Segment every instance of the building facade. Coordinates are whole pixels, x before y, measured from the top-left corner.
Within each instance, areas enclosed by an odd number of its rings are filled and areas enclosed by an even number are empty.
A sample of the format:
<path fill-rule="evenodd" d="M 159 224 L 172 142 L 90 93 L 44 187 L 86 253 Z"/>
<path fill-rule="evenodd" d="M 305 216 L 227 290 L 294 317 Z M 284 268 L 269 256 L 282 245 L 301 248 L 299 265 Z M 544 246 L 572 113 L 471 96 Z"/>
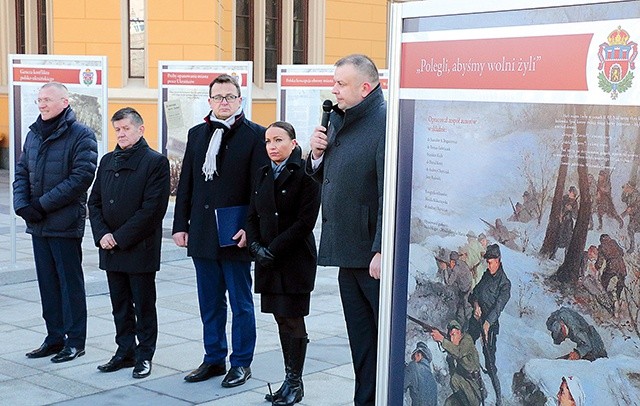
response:
<path fill-rule="evenodd" d="M 158 61 L 229 61 L 252 60 L 254 68 L 252 119 L 265 126 L 276 118 L 276 70 L 278 64 L 332 64 L 342 56 L 352 53 L 366 53 L 382 68 L 386 68 L 387 44 L 387 25 L 390 1 L 386 0 L 79 0 L 0 0 L 0 106 L 0 141 L 3 168 L 8 166 L 9 124 L 8 54 L 106 55 L 108 60 L 109 116 L 122 107 L 129 105 L 139 110 L 144 117 L 150 144 L 157 148 Z"/>

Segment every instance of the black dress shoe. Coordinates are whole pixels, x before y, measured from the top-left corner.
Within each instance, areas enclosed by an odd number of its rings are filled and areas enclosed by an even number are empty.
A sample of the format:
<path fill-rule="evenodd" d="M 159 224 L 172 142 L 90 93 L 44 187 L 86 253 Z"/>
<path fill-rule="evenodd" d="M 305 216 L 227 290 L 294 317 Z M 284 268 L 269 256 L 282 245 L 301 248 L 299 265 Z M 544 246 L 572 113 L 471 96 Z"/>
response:
<path fill-rule="evenodd" d="M 114 356 L 106 363 L 99 366 L 96 368 L 102 372 L 113 372 L 119 370 L 123 368 L 129 368 L 135 366 L 135 361 L 133 358 L 129 358 L 120 356 Z"/>
<path fill-rule="evenodd" d="M 65 346 L 64 348 L 53 357 L 52 356 L 51 361 L 55 363 L 60 363 L 70 361 L 85 354 L 85 350 L 82 348 L 78 348 Z"/>
<path fill-rule="evenodd" d="M 239 386 L 245 383 L 251 376 L 251 367 L 243 367 L 231 367 L 229 371 L 221 383 L 221 387 L 229 388 Z"/>
<path fill-rule="evenodd" d="M 49 344 L 45 342 L 40 347 L 29 352 L 24 355 L 29 358 L 40 358 L 48 356 L 54 354 L 56 354 L 62 350 L 64 346 L 63 344 Z"/>
<path fill-rule="evenodd" d="M 184 377 L 184 380 L 188 382 L 198 382 L 207 380 L 214 376 L 220 376 L 226 374 L 226 368 L 225 364 L 211 364 L 203 362 L 199 367 Z"/>
<path fill-rule="evenodd" d="M 151 360 L 144 360 L 136 362 L 136 363 L 132 373 L 132 377 L 137 379 L 144 378 L 150 375 L 152 367 L 152 363 Z"/>

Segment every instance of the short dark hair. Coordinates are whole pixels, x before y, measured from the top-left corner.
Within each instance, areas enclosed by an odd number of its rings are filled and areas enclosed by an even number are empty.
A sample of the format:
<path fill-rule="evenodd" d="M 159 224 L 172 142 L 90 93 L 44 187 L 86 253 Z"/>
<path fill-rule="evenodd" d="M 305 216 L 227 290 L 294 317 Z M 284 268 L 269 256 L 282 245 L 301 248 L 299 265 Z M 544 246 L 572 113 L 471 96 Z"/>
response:
<path fill-rule="evenodd" d="M 283 129 L 289 136 L 291 140 L 296 139 L 296 134 L 293 125 L 287 122 L 281 121 L 276 121 L 268 126 L 267 129 L 274 127 L 277 128 Z"/>
<path fill-rule="evenodd" d="M 116 121 L 122 120 L 126 118 L 130 119 L 132 123 L 139 127 L 144 124 L 142 117 L 134 108 L 130 107 L 126 107 L 121 109 L 120 109 L 114 113 L 111 119 L 112 123 Z"/>
<path fill-rule="evenodd" d="M 374 62 L 368 56 L 361 54 L 354 54 L 343 57 L 335 63 L 335 67 L 339 67 L 343 65 L 349 64 L 355 67 L 357 71 L 365 77 L 367 81 L 373 84 L 377 84 L 379 81 L 379 73 L 377 68 Z"/>
<path fill-rule="evenodd" d="M 209 85 L 209 95 L 211 98 L 211 90 L 214 84 L 218 83 L 222 84 L 225 83 L 229 83 L 234 84 L 238 92 L 238 97 L 242 96 L 241 95 L 241 91 L 240 86 L 236 77 L 226 74 L 221 74 L 212 81 Z"/>

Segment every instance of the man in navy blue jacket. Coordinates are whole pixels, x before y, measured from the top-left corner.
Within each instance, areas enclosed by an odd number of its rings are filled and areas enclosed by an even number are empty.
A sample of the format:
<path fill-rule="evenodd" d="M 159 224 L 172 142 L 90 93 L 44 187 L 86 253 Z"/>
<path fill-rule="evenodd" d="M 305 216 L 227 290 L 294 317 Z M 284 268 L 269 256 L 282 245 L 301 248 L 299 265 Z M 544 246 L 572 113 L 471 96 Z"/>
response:
<path fill-rule="evenodd" d="M 187 254 L 192 257 L 196 271 L 199 305 L 203 324 L 205 353 L 203 363 L 184 378 L 189 382 L 199 382 L 226 373 L 227 342 L 226 338 L 227 302 L 225 294 L 228 290 L 232 315 L 232 353 L 229 358 L 231 368 L 221 383 L 223 387 L 232 387 L 244 384 L 251 376 L 250 366 L 255 348 L 256 332 L 250 269 L 251 258 L 246 247 L 246 237 L 244 229 L 239 228 L 233 237 L 237 244 L 229 246 L 220 246 L 215 209 L 249 205 L 252 179 L 260 167 L 269 163 L 264 142 L 265 128 L 246 119 L 242 109 L 239 85 L 234 77 L 222 74 L 209 85 L 211 113 L 205 118 L 205 122 L 190 129 L 176 196 L 173 227 L 173 239 L 178 246 L 187 247 Z"/>
<path fill-rule="evenodd" d="M 40 347 L 26 354 L 30 358 L 39 358 L 56 354 L 51 360 L 55 362 L 69 361 L 84 354 L 87 318 L 84 282 L 81 260 L 82 252 L 81 244 L 85 227 L 87 191 L 93 181 L 97 160 L 97 144 L 94 132 L 86 126 L 76 121 L 75 114 L 69 105 L 67 88 L 60 83 L 53 82 L 43 85 L 36 101 L 41 115 L 31 127 L 23 146 L 23 152 L 16 165 L 13 192 L 15 213 L 26 221 L 28 233 L 32 235 L 35 264 L 47 335 Z"/>

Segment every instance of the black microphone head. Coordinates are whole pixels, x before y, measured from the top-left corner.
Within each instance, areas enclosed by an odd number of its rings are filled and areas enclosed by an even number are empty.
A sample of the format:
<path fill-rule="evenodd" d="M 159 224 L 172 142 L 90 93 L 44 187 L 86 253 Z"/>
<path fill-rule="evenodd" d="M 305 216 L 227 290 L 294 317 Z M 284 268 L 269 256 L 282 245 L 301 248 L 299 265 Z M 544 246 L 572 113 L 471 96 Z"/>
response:
<path fill-rule="evenodd" d="M 333 107 L 333 104 L 331 100 L 328 99 L 324 101 L 322 107 L 324 112 L 329 113 L 330 113 Z"/>

